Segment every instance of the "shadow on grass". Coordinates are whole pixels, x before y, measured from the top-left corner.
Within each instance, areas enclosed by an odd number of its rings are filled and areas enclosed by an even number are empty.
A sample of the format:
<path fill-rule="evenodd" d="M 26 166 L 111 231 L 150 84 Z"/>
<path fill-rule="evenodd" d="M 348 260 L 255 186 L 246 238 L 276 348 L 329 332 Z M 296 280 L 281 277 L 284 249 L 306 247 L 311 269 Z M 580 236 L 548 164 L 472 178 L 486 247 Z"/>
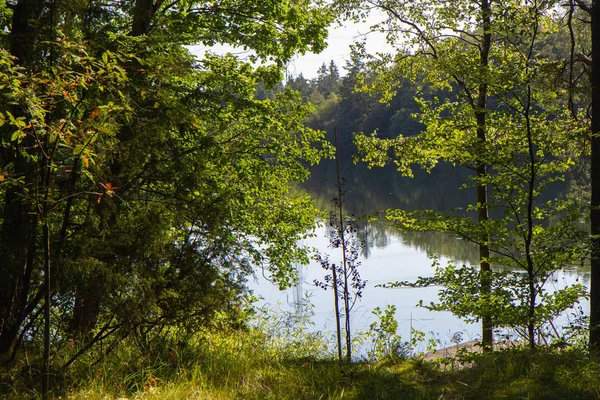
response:
<path fill-rule="evenodd" d="M 305 383 L 312 382 L 310 389 L 303 392 L 299 398 L 375 400 L 380 399 L 430 399 L 435 390 L 443 380 L 443 376 L 434 364 L 411 360 L 376 364 L 366 363 L 344 364 L 341 369 L 336 361 L 315 361 L 305 360 L 301 362 L 291 360 L 285 362 L 285 368 L 291 371 L 297 371 L 306 377 Z M 303 387 L 308 389 L 308 385 Z"/>
<path fill-rule="evenodd" d="M 526 349 L 517 349 L 494 352 L 490 354 L 474 356 L 471 361 L 471 366 L 458 372 L 452 382 L 451 388 L 464 399 L 513 399 L 517 398 L 538 399 L 600 399 L 600 370 L 597 363 L 592 360 L 585 354 L 579 351 L 567 351 L 559 352 L 541 348 L 534 353 Z"/>
<path fill-rule="evenodd" d="M 366 362 L 340 365 L 336 360 L 320 360 L 312 358 L 279 359 L 254 357 L 250 362 L 244 358 L 237 361 L 217 359 L 206 363 L 191 360 L 176 373 L 163 364 L 139 371 L 137 364 L 131 366 L 136 374 L 109 366 L 107 371 L 97 370 L 101 377 L 111 372 L 110 378 L 85 379 L 75 376 L 56 391 L 64 393 L 83 390 L 78 398 L 84 398 L 96 388 L 100 390 L 95 398 L 119 397 L 123 396 L 144 398 L 177 398 L 175 393 L 183 393 L 186 386 L 201 387 L 200 398 L 264 400 L 337 399 L 374 400 L 385 399 L 413 400 L 496 399 L 575 399 L 600 399 L 600 366 L 583 351 L 553 351 L 541 348 L 535 354 L 525 349 L 504 350 L 487 354 L 471 354 L 461 359 L 460 363 L 446 365 L 414 359 L 375 363 Z M 27 371 L 15 369 L 0 371 L 0 398 L 17 399 L 35 397 L 36 391 Z M 153 397 L 145 390 L 147 378 L 143 371 L 150 371 L 166 389 Z"/>
<path fill-rule="evenodd" d="M 413 361 L 406 361 L 401 364 L 364 369 L 357 374 L 360 383 L 356 395 L 355 399 L 365 400 L 374 399 L 430 399 L 435 391 L 435 388 L 439 386 L 440 379 L 437 373 L 429 368 L 424 364 L 420 364 Z"/>
<path fill-rule="evenodd" d="M 329 361 L 299 363 L 295 361 L 286 363 L 285 367 L 293 371 L 300 371 L 313 385 L 310 391 L 303 392 L 299 398 L 347 399 L 366 400 L 389 399 L 409 400 L 432 399 L 540 399 L 570 399 L 600 399 L 600 368 L 597 361 L 592 360 L 581 351 L 567 351 L 559 352 L 543 349 L 533 353 L 526 349 L 515 349 L 495 352 L 483 355 L 473 355 L 463 360 L 463 366 L 452 369 L 429 362 L 413 360 L 383 363 L 360 363 L 344 366 L 341 374 L 337 363 Z"/>

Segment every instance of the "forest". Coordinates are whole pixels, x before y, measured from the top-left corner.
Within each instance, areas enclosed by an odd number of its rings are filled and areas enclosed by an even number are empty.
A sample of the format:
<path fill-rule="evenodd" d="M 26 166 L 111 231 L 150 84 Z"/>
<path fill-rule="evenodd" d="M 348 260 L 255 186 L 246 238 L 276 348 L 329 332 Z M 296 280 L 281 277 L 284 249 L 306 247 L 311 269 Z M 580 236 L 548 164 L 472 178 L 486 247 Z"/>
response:
<path fill-rule="evenodd" d="M 482 399 L 486 398 L 595 399 L 600 391 L 600 70 L 600 5 L 592 0 L 418 0 L 411 2 L 388 0 L 208 0 L 6 0 L 0 6 L 0 398 L 139 399 Z M 433 253 L 434 275 L 382 284 L 386 289 L 437 288 L 438 301 L 419 305 L 481 326 L 475 351 L 435 357 L 435 342 L 420 353 L 427 339 L 421 331 L 401 338 L 393 306 L 377 307 L 367 333 L 353 334 L 350 312 L 367 284 L 360 276 L 360 257 L 369 252 L 369 244 L 385 231 L 393 231 Z M 310 312 L 290 313 L 259 306 L 250 284 L 259 274 L 282 290 L 298 284 L 298 266 L 317 261 L 326 275 L 314 285 L 331 292 L 337 332 L 311 330 Z M 330 27 L 364 21 L 372 14 L 380 19 L 369 28 L 386 40 L 389 52 L 371 53 L 364 38 L 357 37 L 345 66 L 324 62 L 315 78 L 288 75 L 286 69 L 296 56 L 325 50 Z M 548 291 L 547 283 L 565 267 L 589 271 L 589 280 Z M 303 245 L 320 222 L 331 228 L 327 254 Z M 440 262 L 447 254 L 427 241 L 431 232 L 444 247 L 459 239 L 468 245 L 456 261 Z M 215 51 L 221 44 L 243 50 L 246 56 Z M 365 218 L 378 226 L 374 234 L 359 226 Z M 558 327 L 561 316 L 576 313 L 576 320 Z M 210 50 L 198 57 L 190 49 L 198 44 Z M 377 179 L 364 178 L 366 171 L 377 171 Z"/>

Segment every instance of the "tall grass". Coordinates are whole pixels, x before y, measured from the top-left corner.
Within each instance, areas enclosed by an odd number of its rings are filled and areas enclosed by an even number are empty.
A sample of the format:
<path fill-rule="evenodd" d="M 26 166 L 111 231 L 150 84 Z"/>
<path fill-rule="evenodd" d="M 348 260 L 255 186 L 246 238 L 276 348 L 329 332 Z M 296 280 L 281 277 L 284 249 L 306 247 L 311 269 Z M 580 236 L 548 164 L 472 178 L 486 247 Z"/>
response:
<path fill-rule="evenodd" d="M 451 369 L 438 362 L 426 362 L 419 358 L 402 359 L 392 358 L 346 364 L 341 368 L 327 341 L 319 334 L 309 333 L 301 321 L 272 316 L 253 328 L 237 330 L 216 328 L 190 335 L 175 332 L 166 337 L 156 337 L 142 346 L 132 335 L 98 364 L 95 352 L 90 352 L 75 363 L 60 377 L 53 380 L 54 397 L 65 399 L 305 399 L 568 399 L 600 399 L 600 366 L 581 349 L 558 351 L 540 348 L 535 354 L 524 348 L 464 356 L 460 361 L 460 367 Z M 10 369 L 3 369 L 0 378 L 0 398 L 9 400 L 39 397 L 39 376 L 32 350 L 28 363 L 23 359 Z"/>

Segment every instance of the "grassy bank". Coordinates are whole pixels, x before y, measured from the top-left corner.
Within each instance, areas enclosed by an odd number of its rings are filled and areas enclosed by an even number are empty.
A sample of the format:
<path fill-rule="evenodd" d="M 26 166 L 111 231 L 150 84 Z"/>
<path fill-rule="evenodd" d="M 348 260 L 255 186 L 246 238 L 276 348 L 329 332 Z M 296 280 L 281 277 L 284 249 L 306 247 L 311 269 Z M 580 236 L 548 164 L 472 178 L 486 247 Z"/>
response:
<path fill-rule="evenodd" d="M 540 349 L 535 354 L 525 349 L 514 349 L 482 355 L 472 355 L 464 359 L 461 367 L 457 362 L 426 362 L 419 358 L 373 362 L 359 362 L 341 367 L 330 355 L 326 342 L 322 337 L 300 331 L 290 340 L 281 340 L 276 336 L 257 330 L 238 332 L 215 331 L 184 339 L 173 337 L 170 341 L 160 340 L 142 345 L 139 340 L 129 339 L 98 363 L 96 353 L 89 353 L 53 381 L 53 398 L 75 399 L 370 399 L 600 399 L 600 367 L 580 350 L 555 351 Z M 39 364 L 30 353 L 28 359 L 20 358 L 16 365 L 2 371 L 0 397 L 4 399 L 35 398 L 39 396 Z"/>

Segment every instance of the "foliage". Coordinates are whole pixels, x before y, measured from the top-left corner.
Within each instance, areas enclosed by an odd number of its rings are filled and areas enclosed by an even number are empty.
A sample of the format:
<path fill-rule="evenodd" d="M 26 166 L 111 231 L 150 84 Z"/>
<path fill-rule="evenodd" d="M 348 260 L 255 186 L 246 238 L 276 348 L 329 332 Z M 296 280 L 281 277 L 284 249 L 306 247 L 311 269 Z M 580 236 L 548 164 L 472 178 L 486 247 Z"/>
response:
<path fill-rule="evenodd" d="M 255 91 L 260 83 L 270 88 L 282 79 L 281 67 L 297 52 L 322 50 L 330 13 L 320 5 L 306 1 L 282 2 L 171 2 L 140 0 L 105 4 L 26 0 L 2 5 L 0 22 L 5 33 L 0 41 L 0 247 L 5 259 L 0 270 L 5 279 L 0 282 L 0 355 L 3 360 L 26 348 L 39 346 L 42 299 L 47 289 L 52 296 L 52 350 L 62 372 L 89 351 L 99 360 L 129 337 L 144 343 L 174 327 L 191 333 L 208 324 L 221 312 L 240 320 L 247 276 L 260 267 L 283 287 L 294 281 L 293 262 L 307 260 L 307 252 L 297 242 L 312 229 L 317 211 L 308 195 L 290 192 L 290 186 L 308 177 L 307 167 L 331 153 L 321 133 L 302 124 L 312 109 L 289 90 L 279 90 L 275 97 L 258 99 Z M 245 47 L 254 52 L 253 59 L 267 62 L 259 67 L 230 55 L 209 54 L 197 60 L 186 47 L 195 43 L 207 46 L 219 43 Z M 45 259 L 51 265 L 50 274 L 42 273 Z M 69 352 L 67 343 L 74 343 L 79 351 Z M 98 353 L 92 346 L 103 343 Z M 49 276 L 52 284 L 42 282 Z"/>
<path fill-rule="evenodd" d="M 360 278 L 359 268 L 362 262 L 358 261 L 360 251 L 360 244 L 357 239 L 357 233 L 356 222 L 351 217 L 346 220 L 344 227 L 344 235 L 345 245 L 344 245 L 348 277 L 350 278 L 350 285 L 346 290 L 343 286 L 343 282 L 338 282 L 341 297 L 344 301 L 347 296 L 352 305 L 362 296 L 362 292 L 367 282 Z M 329 225 L 331 229 L 330 246 L 333 249 L 342 249 L 342 239 L 339 227 L 339 219 L 334 216 L 335 211 L 332 211 Z M 331 263 L 329 255 L 317 253 L 314 257 L 324 270 L 329 271 L 335 268 L 338 276 L 344 276 L 343 266 L 343 262 Z M 325 277 L 323 282 L 319 281 L 313 282 L 318 286 L 325 289 L 333 289 L 333 276 L 329 272 Z"/>
<path fill-rule="evenodd" d="M 407 342 L 403 342 L 401 336 L 397 335 L 398 323 L 395 318 L 396 307 L 392 305 L 389 305 L 383 310 L 377 307 L 372 311 L 373 315 L 379 320 L 372 323 L 369 328 L 369 332 L 373 338 L 373 348 L 368 353 L 369 358 L 373 360 L 391 360 L 406 359 L 410 354 L 411 348 L 411 344 Z"/>
<path fill-rule="evenodd" d="M 328 340 L 322 332 L 314 331 L 314 324 L 311 320 L 314 316 L 314 307 L 308 297 L 301 301 L 301 307 L 292 311 L 283 311 L 277 308 L 267 306 L 263 306 L 258 309 L 255 315 L 250 318 L 249 325 L 264 337 L 265 347 L 278 356 L 289 359 L 318 358 L 326 358 L 331 356 Z"/>
<path fill-rule="evenodd" d="M 556 269 L 578 262 L 585 256 L 586 242 L 580 219 L 582 204 L 572 199 L 551 197 L 557 182 L 563 181 L 581 154 L 579 142 L 585 137 L 586 128 L 566 106 L 574 101 L 560 68 L 562 54 L 549 44 L 557 42 L 559 26 L 555 2 L 520 3 L 455 2 L 447 8 L 433 2 L 424 1 L 417 7 L 381 1 L 372 3 L 387 15 L 387 20 L 374 28 L 385 32 L 389 43 L 398 46 L 397 54 L 381 55 L 368 63 L 376 79 L 359 81 L 359 90 L 383 92 L 382 101 L 390 101 L 402 79 L 425 82 L 447 93 L 442 97 L 416 98 L 421 110 L 418 116 L 426 129 L 416 136 L 402 135 L 390 139 L 361 135 L 356 140 L 363 160 L 373 166 L 382 166 L 392 160 L 403 175 L 412 176 L 415 163 L 430 171 L 441 160 L 466 166 L 476 172 L 471 181 L 478 194 L 476 202 L 464 210 L 445 215 L 428 211 L 410 213 L 402 210 L 388 210 L 387 217 L 401 229 L 432 230 L 453 233 L 480 246 L 481 270 L 465 266 L 439 270 L 434 278 L 421 280 L 420 284 L 443 284 L 441 304 L 432 308 L 450 310 L 463 317 L 472 316 L 474 321 L 489 318 L 498 326 L 522 324 L 526 328 L 523 332 L 533 347 L 535 332 L 540 326 L 571 306 L 585 291 L 579 285 L 550 294 L 542 286 Z M 342 11 L 360 18 L 360 13 L 348 4 L 369 9 L 369 2 L 339 2 Z M 506 267 L 508 271 L 498 272 L 487 271 L 490 263 Z M 459 23 L 455 13 L 464 16 Z M 492 210 L 492 219 L 488 219 L 488 209 Z M 479 221 L 471 222 L 476 214 Z"/>

